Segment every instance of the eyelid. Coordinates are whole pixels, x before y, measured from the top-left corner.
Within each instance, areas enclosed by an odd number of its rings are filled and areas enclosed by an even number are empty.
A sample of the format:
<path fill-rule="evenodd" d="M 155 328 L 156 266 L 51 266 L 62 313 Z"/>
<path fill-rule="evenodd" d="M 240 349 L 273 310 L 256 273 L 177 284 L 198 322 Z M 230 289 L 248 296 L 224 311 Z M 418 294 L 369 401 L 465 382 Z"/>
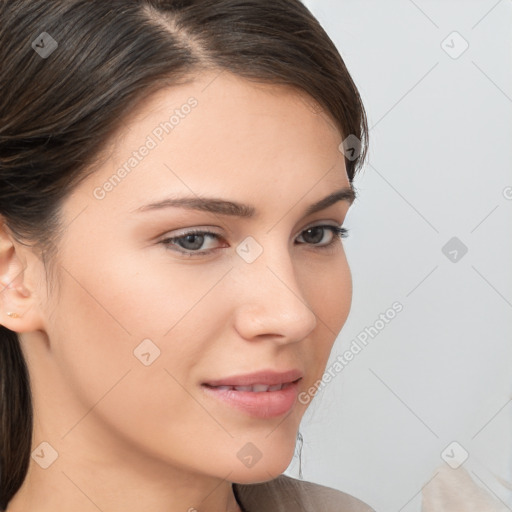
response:
<path fill-rule="evenodd" d="M 157 238 L 161 240 L 179 238 L 189 235 L 188 234 L 209 232 L 222 238 L 235 235 L 232 230 L 226 229 L 228 235 L 212 230 L 215 229 L 224 229 L 226 228 L 222 228 L 207 226 L 195 226 L 187 228 L 182 228 L 176 232 L 168 232 Z M 339 223 L 338 221 L 332 219 L 330 220 L 316 220 L 300 229 L 294 238 L 295 238 L 305 231 L 314 227 L 331 225 L 327 222 L 334 222 L 333 227 L 342 227 L 343 222 Z"/>

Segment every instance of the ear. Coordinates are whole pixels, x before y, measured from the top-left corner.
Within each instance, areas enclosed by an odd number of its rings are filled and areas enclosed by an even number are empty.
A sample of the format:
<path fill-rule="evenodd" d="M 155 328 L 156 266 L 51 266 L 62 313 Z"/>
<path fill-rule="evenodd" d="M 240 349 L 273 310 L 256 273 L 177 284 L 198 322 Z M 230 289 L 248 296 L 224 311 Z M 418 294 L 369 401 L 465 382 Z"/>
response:
<path fill-rule="evenodd" d="M 5 222 L 4 218 L 0 215 L 0 324 L 12 331 L 20 333 L 34 331 L 44 328 L 43 319 L 35 289 L 34 282 L 41 282 L 41 279 L 34 279 L 43 271 L 44 276 L 44 267 L 41 260 L 37 258 L 29 247 L 18 242 L 12 234 Z"/>

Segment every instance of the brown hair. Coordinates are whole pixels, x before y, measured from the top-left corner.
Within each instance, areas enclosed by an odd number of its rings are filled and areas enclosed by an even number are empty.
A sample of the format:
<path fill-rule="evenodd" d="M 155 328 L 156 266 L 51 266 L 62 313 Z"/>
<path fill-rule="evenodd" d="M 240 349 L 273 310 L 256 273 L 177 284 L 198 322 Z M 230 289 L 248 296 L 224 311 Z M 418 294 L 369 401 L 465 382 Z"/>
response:
<path fill-rule="evenodd" d="M 50 267 L 62 225 L 59 218 L 60 205 L 78 183 L 94 170 L 94 161 L 119 127 L 123 117 L 152 92 L 163 87 L 184 83 L 200 70 L 226 70 L 250 80 L 291 86 L 306 93 L 328 113 L 344 138 L 352 135 L 362 142 L 357 158 L 344 158 L 350 183 L 366 156 L 368 133 L 365 111 L 356 87 L 332 41 L 306 7 L 297 0 L 0 0 L 0 196 L 0 219 L 16 238 L 40 250 L 46 269 Z M 17 335 L 0 325 L 0 510 L 4 510 L 23 482 L 31 459 L 32 411 L 29 376 Z"/>

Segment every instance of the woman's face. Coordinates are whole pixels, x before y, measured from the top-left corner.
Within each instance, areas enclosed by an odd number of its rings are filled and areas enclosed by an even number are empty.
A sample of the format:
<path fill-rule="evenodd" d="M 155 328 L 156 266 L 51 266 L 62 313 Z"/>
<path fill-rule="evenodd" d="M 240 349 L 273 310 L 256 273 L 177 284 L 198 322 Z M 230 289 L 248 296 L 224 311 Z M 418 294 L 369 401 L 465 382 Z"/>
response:
<path fill-rule="evenodd" d="M 351 204 L 347 197 L 309 214 L 307 208 L 336 192 L 350 187 L 342 153 L 338 150 L 342 137 L 329 120 L 301 95 L 287 88 L 253 83 L 226 73 L 201 75 L 192 83 L 161 91 L 147 99 L 124 124 L 97 170 L 77 187 L 62 206 L 62 222 L 65 227 L 56 265 L 58 284 L 47 300 L 43 284 L 38 291 L 42 330 L 48 337 L 45 343 L 28 344 L 26 333 L 22 339 L 33 381 L 35 406 L 41 411 L 36 424 L 40 439 L 49 442 L 64 459 L 106 463 L 137 461 L 140 467 L 171 467 L 241 482 L 265 481 L 283 472 L 292 458 L 299 424 L 306 408 L 296 395 L 307 391 L 323 374 L 331 348 L 349 313 L 352 293 L 351 277 L 341 240 L 327 226 L 340 227 Z M 301 379 L 287 391 L 225 390 L 204 385 L 255 372 L 290 372 L 283 380 Z M 245 385 L 270 383 L 261 376 L 248 379 Z M 199 209 L 192 206 L 213 198 L 217 201 Z M 210 235 L 186 235 L 192 230 L 214 233 Z M 241 212 L 227 201 L 246 205 Z M 169 202 L 179 199 L 185 202 L 180 206 Z"/>

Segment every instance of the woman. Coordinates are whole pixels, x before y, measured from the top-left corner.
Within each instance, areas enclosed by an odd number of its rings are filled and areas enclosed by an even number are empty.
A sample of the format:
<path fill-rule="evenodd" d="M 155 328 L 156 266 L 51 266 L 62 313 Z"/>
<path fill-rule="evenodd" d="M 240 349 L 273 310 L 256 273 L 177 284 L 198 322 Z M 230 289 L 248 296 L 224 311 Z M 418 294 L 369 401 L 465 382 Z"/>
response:
<path fill-rule="evenodd" d="M 367 124 L 361 99 L 336 48 L 311 14 L 298 0 L 114 0 L 15 0 L 0 3 L 1 74 L 0 125 L 0 375 L 1 379 L 0 508 L 9 512 L 85 511 L 370 511 L 369 507 L 345 493 L 281 475 L 293 456 L 300 421 L 326 366 L 330 350 L 350 311 L 352 279 L 340 239 L 347 234 L 341 226 L 355 195 L 351 183 L 366 154 Z"/>

